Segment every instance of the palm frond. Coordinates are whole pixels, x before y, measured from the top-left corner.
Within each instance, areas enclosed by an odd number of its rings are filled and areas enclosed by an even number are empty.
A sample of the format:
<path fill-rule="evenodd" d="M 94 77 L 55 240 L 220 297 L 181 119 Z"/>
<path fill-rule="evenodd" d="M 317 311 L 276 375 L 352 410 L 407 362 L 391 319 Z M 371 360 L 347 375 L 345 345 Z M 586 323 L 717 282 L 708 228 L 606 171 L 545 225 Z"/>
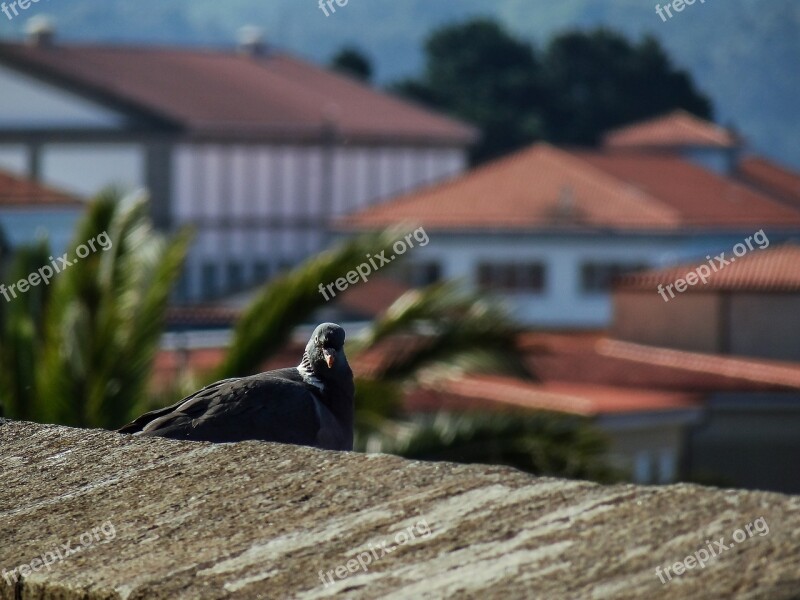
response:
<path fill-rule="evenodd" d="M 344 276 L 366 260 L 366 254 L 374 254 L 390 246 L 398 237 L 397 230 L 390 229 L 381 232 L 365 234 L 349 239 L 310 259 L 285 274 L 274 279 L 266 285 L 236 325 L 230 347 L 223 363 L 213 375 L 218 379 L 248 375 L 258 370 L 260 364 L 285 344 L 294 329 L 327 301 L 318 288 Z"/>
<path fill-rule="evenodd" d="M 178 276 L 191 238 L 185 231 L 169 240 L 154 230 L 148 214 L 148 199 L 140 193 L 121 198 L 117 192 L 109 191 L 93 202 L 77 229 L 70 252 L 73 257 L 78 246 L 105 233 L 112 244 L 105 250 L 97 250 L 61 273 L 54 285 L 51 306 L 46 315 L 46 351 L 38 385 L 48 402 L 47 419 L 67 424 L 101 427 L 115 427 L 129 418 L 139 403 L 152 366 L 172 285 Z"/>
<path fill-rule="evenodd" d="M 518 327 L 502 307 L 483 296 L 466 290 L 457 282 L 447 282 L 408 292 L 400 298 L 378 319 L 374 322 L 357 342 L 357 350 L 365 350 L 400 334 L 413 333 L 423 339 L 414 352 L 403 352 L 388 363 L 380 377 L 392 379 L 405 379 L 434 368 L 456 368 L 463 372 L 499 372 L 529 379 L 530 375 L 519 356 L 516 339 Z"/>

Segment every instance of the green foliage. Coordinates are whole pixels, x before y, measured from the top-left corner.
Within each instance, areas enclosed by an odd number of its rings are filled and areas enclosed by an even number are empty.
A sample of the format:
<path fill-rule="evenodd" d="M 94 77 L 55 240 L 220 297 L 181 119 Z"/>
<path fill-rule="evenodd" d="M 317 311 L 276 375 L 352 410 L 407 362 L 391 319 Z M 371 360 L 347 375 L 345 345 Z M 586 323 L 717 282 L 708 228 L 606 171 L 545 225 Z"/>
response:
<path fill-rule="evenodd" d="M 675 68 L 655 37 L 647 36 L 638 44 L 631 43 L 624 36 L 606 29 L 598 29 L 590 32 L 573 31 L 559 35 L 553 39 L 547 48 L 544 58 L 546 87 L 549 91 L 546 112 L 548 137 L 552 142 L 575 144 L 594 144 L 600 141 L 601 135 L 609 129 L 681 108 L 704 118 L 711 118 L 711 102 L 698 91 L 688 73 Z"/>
<path fill-rule="evenodd" d="M 189 234 L 184 232 L 171 241 L 152 230 L 146 197 L 132 196 L 122 199 L 116 192 L 107 192 L 91 203 L 68 251 L 69 259 L 74 260 L 79 246 L 95 239 L 96 249 L 56 275 L 49 287 L 41 285 L 28 291 L 18 306 L 14 304 L 2 316 L 2 347 L 25 367 L 16 371 L 16 380 L 5 376 L 0 379 L 6 411 L 10 417 L 80 426 L 114 428 L 135 414 L 144 393 L 163 327 L 163 319 L 172 286 L 179 274 L 189 242 Z M 27 258 L 23 251 L 16 268 L 20 278 L 49 262 L 43 247 Z M 97 238 L 105 232 L 103 243 Z"/>
<path fill-rule="evenodd" d="M 357 378 L 356 383 L 355 421 L 357 447 L 371 436 L 380 433 L 388 422 L 401 417 L 403 392 L 401 384 L 396 382 L 365 378 Z"/>
<path fill-rule="evenodd" d="M 43 318 L 49 294 L 49 287 L 40 284 L 23 294 L 7 289 L 8 302 L 4 296 L 0 297 L 0 414 L 26 420 L 35 418 L 39 410 L 34 382 L 43 343 Z M 19 248 L 2 269 L 1 281 L 6 285 L 18 282 L 49 262 L 50 251 L 47 243 L 42 241 L 30 246 Z"/>
<path fill-rule="evenodd" d="M 330 61 L 331 68 L 342 73 L 349 75 L 365 82 L 369 82 L 372 78 L 373 72 L 372 64 L 363 52 L 351 46 L 347 46 L 338 51 Z"/>
<path fill-rule="evenodd" d="M 703 117 L 711 116 L 711 102 L 697 90 L 688 73 L 675 68 L 656 39 L 648 36 L 636 45 L 623 36 L 605 29 L 570 32 L 555 36 L 540 59 L 530 43 L 517 38 L 492 21 L 478 19 L 438 29 L 426 42 L 426 69 L 420 78 L 399 83 L 394 88 L 402 94 L 478 126 L 484 135 L 472 152 L 472 161 L 477 163 L 506 153 L 539 139 L 558 143 L 595 144 L 607 129 L 681 108 Z"/>
<path fill-rule="evenodd" d="M 489 20 L 479 19 L 462 24 L 447 26 L 435 31 L 429 38 L 425 46 L 427 62 L 422 78 L 397 83 L 394 88 L 399 93 L 476 125 L 481 129 L 482 139 L 471 151 L 472 163 L 479 163 L 511 151 L 542 136 L 542 118 L 543 94 L 540 65 L 531 45 L 514 37 L 498 24 Z"/>
<path fill-rule="evenodd" d="M 402 296 L 368 327 L 361 339 L 356 342 L 356 350 L 372 347 L 400 334 L 413 333 L 422 338 L 422 343 L 413 352 L 400 354 L 394 357 L 381 374 L 384 379 L 406 380 L 425 370 L 429 372 L 444 369 L 456 368 L 461 372 L 488 372 L 509 374 L 525 378 L 530 377 L 516 350 L 516 338 L 519 328 L 499 305 L 480 295 L 466 290 L 456 282 L 431 285 L 421 290 L 411 290 Z"/>
<path fill-rule="evenodd" d="M 378 436 L 372 435 L 364 444 L 374 450 L 419 460 L 498 464 L 510 466 L 538 475 L 592 480 L 602 482 L 614 482 L 620 476 L 606 465 L 605 457 L 608 447 L 607 439 L 583 419 L 540 412 L 536 413 L 492 414 L 468 413 L 458 414 L 440 413 L 431 419 L 403 423 L 388 427 Z"/>
<path fill-rule="evenodd" d="M 77 231 L 71 256 L 77 246 L 105 231 L 113 244 L 109 250 L 93 253 L 60 274 L 54 285 L 51 307 L 47 314 L 46 345 L 38 386 L 53 412 L 48 416 L 57 422 L 81 426 L 114 427 L 131 417 L 143 395 L 163 328 L 163 320 L 172 287 L 180 272 L 190 239 L 186 231 L 170 241 L 154 231 L 148 215 L 148 200 L 142 196 L 133 196 L 122 199 L 115 193 L 109 191 L 93 203 Z"/>

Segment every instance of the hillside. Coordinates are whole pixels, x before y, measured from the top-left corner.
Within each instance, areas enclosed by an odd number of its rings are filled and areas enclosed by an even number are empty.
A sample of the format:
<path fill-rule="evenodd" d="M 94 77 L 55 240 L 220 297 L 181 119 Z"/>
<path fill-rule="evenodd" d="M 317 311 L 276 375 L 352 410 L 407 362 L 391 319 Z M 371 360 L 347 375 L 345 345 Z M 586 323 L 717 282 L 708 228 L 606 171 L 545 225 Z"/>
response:
<path fill-rule="evenodd" d="M 636 37 L 649 32 L 658 37 L 679 63 L 689 69 L 715 102 L 719 122 L 736 125 L 760 151 L 800 168 L 800 70 L 800 5 L 794 0 L 773 0 L 757 3 L 750 0 L 714 0 L 690 6 L 665 23 L 654 12 L 655 3 L 643 3 L 639 0 L 567 0 L 533 5 L 529 0 L 368 0 L 352 0 L 327 18 L 314 0 L 260 2 L 256 0 L 232 0 L 222 3 L 205 0 L 142 0 L 134 4 L 123 0 L 71 0 L 67 3 L 56 0 L 40 9 L 33 4 L 29 16 L 45 10 L 56 17 L 64 38 L 77 40 L 226 45 L 231 43 L 239 26 L 247 22 L 263 26 L 273 43 L 322 62 L 344 43 L 354 43 L 372 56 L 382 83 L 417 71 L 422 63 L 421 44 L 431 29 L 441 24 L 481 14 L 498 17 L 514 31 L 543 44 L 552 34 L 566 28 L 605 25 Z M 20 36 L 27 13 L 10 22 L 0 16 L 0 36 Z"/>

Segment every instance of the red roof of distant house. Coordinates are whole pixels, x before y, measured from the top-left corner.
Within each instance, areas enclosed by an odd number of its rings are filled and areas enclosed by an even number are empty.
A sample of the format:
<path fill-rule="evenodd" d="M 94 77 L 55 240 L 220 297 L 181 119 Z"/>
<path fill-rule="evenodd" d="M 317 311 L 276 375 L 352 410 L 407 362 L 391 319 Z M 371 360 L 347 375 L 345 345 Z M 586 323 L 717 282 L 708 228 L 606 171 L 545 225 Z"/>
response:
<path fill-rule="evenodd" d="M 476 138 L 476 131 L 471 127 L 301 60 L 276 52 L 253 56 L 234 52 L 171 48 L 106 46 L 60 45 L 52 48 L 21 44 L 0 44 L 0 62 L 118 109 L 123 109 L 201 136 L 226 137 L 230 136 L 312 138 L 328 135 L 333 123 L 339 136 L 356 140 L 385 140 L 441 144 L 468 144 Z"/>
<path fill-rule="evenodd" d="M 621 387 L 645 388 L 650 390 L 695 392 L 743 392 L 800 391 L 800 363 L 742 357 L 725 356 L 648 346 L 611 339 L 598 335 L 558 335 L 531 333 L 523 335 L 520 342 L 523 350 L 527 349 L 529 367 L 538 378 L 547 382 L 561 381 Z"/>
<path fill-rule="evenodd" d="M 730 148 L 739 146 L 740 142 L 735 134 L 724 128 L 682 110 L 678 110 L 668 114 L 613 130 L 604 136 L 604 145 L 609 148 L 664 148 L 687 147 L 707 147 Z"/>
<path fill-rule="evenodd" d="M 27 208 L 51 208 L 56 207 L 79 208 L 84 205 L 78 198 L 44 185 L 0 170 L 0 207 Z"/>
<path fill-rule="evenodd" d="M 724 260 L 735 260 L 709 276 L 706 284 L 688 287 L 685 293 L 714 291 L 745 292 L 755 291 L 768 292 L 800 292 L 800 245 L 790 243 L 761 250 L 757 242 L 753 241 L 754 250 L 737 259 L 729 249 L 725 254 Z M 707 264 L 702 258 L 696 261 L 661 269 L 649 270 L 624 276 L 616 282 L 616 289 L 623 290 L 655 291 L 659 285 L 666 286 L 694 271 L 699 265 Z"/>
<path fill-rule="evenodd" d="M 768 227 L 797 229 L 800 224 L 800 212 L 748 186 L 704 169 L 678 157 L 664 154 L 638 154 L 613 152 L 567 151 L 545 144 L 537 144 L 457 178 L 417 191 L 343 219 L 339 223 L 345 229 L 374 229 L 402 222 L 415 223 L 432 229 L 497 231 L 610 229 L 620 231 L 684 231 L 689 228 L 751 230 Z"/>
<path fill-rule="evenodd" d="M 698 408 L 701 404 L 699 395 L 677 392 L 655 392 L 650 390 L 555 382 L 540 384 L 503 376 L 475 375 L 440 382 L 419 388 L 409 394 L 404 403 L 406 410 L 413 412 L 496 410 L 519 408 L 557 412 L 589 417 L 613 414 L 672 411 Z"/>
<path fill-rule="evenodd" d="M 765 158 L 755 156 L 743 159 L 737 166 L 737 175 L 746 182 L 762 190 L 800 206 L 800 174 L 779 165 Z"/>

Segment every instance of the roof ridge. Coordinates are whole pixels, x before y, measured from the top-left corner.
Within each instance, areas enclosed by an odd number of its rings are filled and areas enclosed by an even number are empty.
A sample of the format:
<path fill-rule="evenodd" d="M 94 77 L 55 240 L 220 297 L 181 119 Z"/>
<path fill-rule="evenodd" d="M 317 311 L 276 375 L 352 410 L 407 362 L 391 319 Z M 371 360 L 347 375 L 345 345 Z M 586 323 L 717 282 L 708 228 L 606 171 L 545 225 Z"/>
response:
<path fill-rule="evenodd" d="M 388 201 L 394 206 L 400 206 L 408 202 L 416 200 L 420 194 L 434 193 L 457 185 L 464 181 L 483 174 L 488 171 L 493 170 L 504 164 L 510 164 L 519 160 L 523 154 L 532 153 L 541 146 L 551 146 L 546 142 L 536 142 L 531 145 L 522 148 L 462 172 L 454 176 L 431 183 L 422 185 L 411 189 L 399 195 L 391 197 Z M 354 217 L 367 217 L 373 212 L 385 209 L 386 203 L 378 203 L 340 219 L 340 223 L 346 224 Z"/>
<path fill-rule="evenodd" d="M 677 108 L 672 110 L 609 130 L 603 136 L 603 145 L 608 146 L 613 146 L 616 139 L 636 131 L 672 122 L 672 126 L 684 129 L 691 129 L 692 133 L 712 144 L 720 144 L 720 138 L 727 138 L 732 144 L 741 140 L 736 132 L 712 120 L 701 117 L 683 108 Z M 643 143 L 641 145 L 647 146 L 649 144 Z M 623 147 L 630 145 L 626 143 Z M 636 146 L 641 144 L 631 144 Z"/>
<path fill-rule="evenodd" d="M 725 377 L 733 377 L 755 382 L 764 382 L 765 378 L 750 375 L 748 370 L 742 367 L 755 365 L 766 371 L 767 379 L 773 384 L 797 387 L 800 374 L 800 363 L 793 363 L 786 361 L 772 361 L 756 357 L 742 357 L 703 353 L 677 349 L 653 346 L 609 338 L 596 341 L 595 350 L 599 355 L 667 367 L 678 368 L 695 372 L 711 373 Z M 662 358 L 652 356 L 648 360 L 638 354 L 642 351 L 661 354 Z M 677 364 L 669 358 L 691 358 L 693 362 Z M 726 368 L 708 369 L 715 363 L 725 363 Z M 786 364 L 771 364 L 780 362 Z"/>
<path fill-rule="evenodd" d="M 633 202 L 638 202 L 645 199 L 652 204 L 656 212 L 666 213 L 676 226 L 682 222 L 681 214 L 667 203 L 631 182 L 605 170 L 589 161 L 572 151 L 553 147 L 561 156 L 571 163 L 580 163 L 584 172 L 589 169 L 604 182 L 607 191 L 614 192 L 616 187 L 622 187 L 626 195 L 630 196 Z M 586 181 L 591 183 L 575 164 L 571 164 L 575 172 Z"/>

